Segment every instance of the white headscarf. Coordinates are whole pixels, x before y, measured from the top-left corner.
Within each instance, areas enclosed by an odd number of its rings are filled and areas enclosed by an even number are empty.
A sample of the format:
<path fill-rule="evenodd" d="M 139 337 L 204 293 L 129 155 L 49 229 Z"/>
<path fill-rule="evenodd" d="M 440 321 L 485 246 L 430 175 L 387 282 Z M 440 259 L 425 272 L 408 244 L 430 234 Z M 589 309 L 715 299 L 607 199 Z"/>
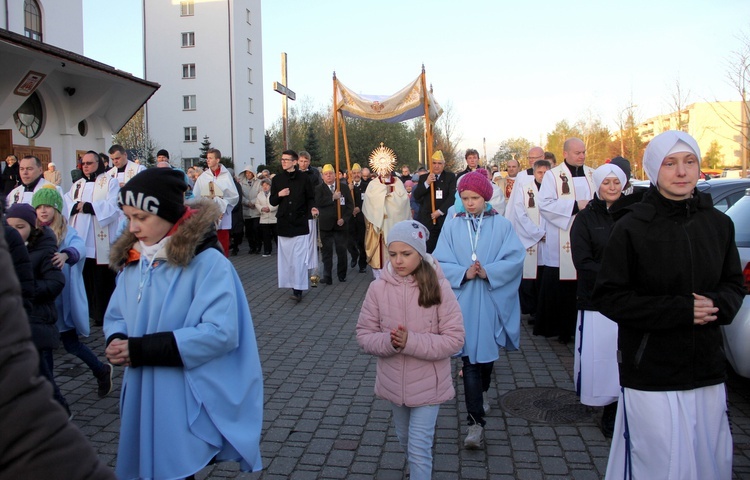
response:
<path fill-rule="evenodd" d="M 597 167 L 593 173 L 593 180 L 597 194 L 605 178 L 615 176 L 620 182 L 621 190 L 625 186 L 627 179 L 623 170 L 619 166 L 609 163 L 607 163 Z"/>
<path fill-rule="evenodd" d="M 656 186 L 659 172 L 662 163 L 665 157 L 672 153 L 685 152 L 693 153 L 699 161 L 701 160 L 700 149 L 694 138 L 685 132 L 669 130 L 653 138 L 645 150 L 643 163 L 644 169 L 651 183 Z"/>

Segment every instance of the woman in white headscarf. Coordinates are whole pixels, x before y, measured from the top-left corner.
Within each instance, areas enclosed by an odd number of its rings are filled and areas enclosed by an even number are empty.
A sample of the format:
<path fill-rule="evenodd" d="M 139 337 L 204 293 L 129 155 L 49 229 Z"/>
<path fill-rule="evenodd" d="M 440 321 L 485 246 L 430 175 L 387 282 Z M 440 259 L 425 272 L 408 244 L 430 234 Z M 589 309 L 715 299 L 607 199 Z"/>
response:
<path fill-rule="evenodd" d="M 621 389 L 606 478 L 730 479 L 732 474 L 732 441 L 726 410 L 726 362 L 723 352 L 720 325 L 730 324 L 744 298 L 743 279 L 731 220 L 713 207 L 711 197 L 695 189 L 700 173 L 700 151 L 694 139 L 685 132 L 669 131 L 656 136 L 649 144 L 644 155 L 644 168 L 652 183 L 641 202 L 629 207 L 628 211 L 613 227 L 596 282 L 592 299 L 598 310 L 618 324 L 618 358 Z"/>
<path fill-rule="evenodd" d="M 614 164 L 608 163 L 597 168 L 592 175 L 596 191 L 593 198 L 577 216 L 572 226 L 570 235 L 573 261 L 578 275 L 577 298 L 578 314 L 575 341 L 574 382 L 582 404 L 593 406 L 604 406 L 601 425 L 602 433 L 608 437 L 612 436 L 620 386 L 618 380 L 617 357 L 617 325 L 599 312 L 591 301 L 591 294 L 614 221 L 609 211 L 613 203 L 621 198 L 627 179 L 622 169 Z"/>

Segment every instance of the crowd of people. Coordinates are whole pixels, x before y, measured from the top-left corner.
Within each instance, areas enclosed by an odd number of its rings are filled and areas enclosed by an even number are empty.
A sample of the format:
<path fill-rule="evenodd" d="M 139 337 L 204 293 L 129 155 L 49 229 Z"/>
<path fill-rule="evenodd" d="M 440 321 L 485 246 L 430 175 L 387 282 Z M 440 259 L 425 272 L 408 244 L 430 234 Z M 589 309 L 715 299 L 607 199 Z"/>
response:
<path fill-rule="evenodd" d="M 562 162 L 538 146 L 529 149 L 527 170 L 514 158 L 503 172 L 481 166 L 477 150 L 465 151 L 466 169 L 451 173 L 440 150 L 414 174 L 404 165 L 398 175 L 390 163 L 353 164 L 349 172 L 337 172 L 330 163 L 316 169 L 308 152 L 283 151 L 278 174 L 244 168 L 235 176 L 214 148 L 207 152 L 207 170 L 191 167 L 186 173 L 170 166 L 168 152 L 160 150 L 158 168 L 146 169 L 130 160 L 118 144 L 105 155 L 90 150 L 81 158 L 80 177 L 63 193 L 54 166 L 44 172 L 37 157 L 7 158 L 3 179 L 7 204 L 5 236 L 12 247 L 39 366 L 61 408 L 69 409 L 53 378 L 52 352 L 59 341 L 91 368 L 100 397 L 111 392 L 113 366 L 124 366 L 118 477 L 189 478 L 209 462 L 235 459 L 246 470 L 260 469 L 259 445 L 262 414 L 262 376 L 252 321 L 240 280 L 227 257 L 238 253 L 247 239 L 247 253 L 270 257 L 276 244 L 278 288 L 291 290 L 290 299 L 298 304 L 319 275 L 322 288 L 346 281 L 350 269 L 373 275 L 356 327 L 357 342 L 378 360 L 375 394 L 391 403 L 395 429 L 414 479 L 431 478 L 433 440 L 439 405 L 455 396 L 450 358 L 458 358 L 467 415 L 464 448 L 482 449 L 491 405 L 487 396 L 500 350 L 519 350 L 522 319 L 539 335 L 574 344 L 574 383 L 582 404 L 602 408 L 601 432 L 613 438 L 606 478 L 645 478 L 656 472 L 665 478 L 731 478 L 732 443 L 726 414 L 725 367 L 719 327 L 731 322 L 745 294 L 731 220 L 713 208 L 710 196 L 697 192 L 701 156 L 696 141 L 684 132 L 668 131 L 651 140 L 642 163 L 652 185 L 634 190 L 628 160 L 618 156 L 595 169 L 586 165 L 586 144 L 576 137 L 564 141 Z M 107 362 L 100 361 L 78 338 L 89 333 L 89 319 L 104 328 Z"/>

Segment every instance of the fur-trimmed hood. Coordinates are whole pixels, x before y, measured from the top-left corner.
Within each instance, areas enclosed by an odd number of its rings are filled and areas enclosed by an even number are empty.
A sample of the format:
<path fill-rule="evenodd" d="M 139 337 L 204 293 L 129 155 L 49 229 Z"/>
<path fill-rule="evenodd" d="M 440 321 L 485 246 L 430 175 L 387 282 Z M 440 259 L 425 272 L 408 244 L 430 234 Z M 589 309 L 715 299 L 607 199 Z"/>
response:
<path fill-rule="evenodd" d="M 185 218 L 172 235 L 159 256 L 163 255 L 170 264 L 181 267 L 186 267 L 198 253 L 209 248 L 217 248 L 221 251 L 216 232 L 216 224 L 221 213 L 219 207 L 213 202 L 209 200 L 202 200 L 191 204 L 192 214 Z M 129 263 L 140 258 L 140 245 L 135 235 L 126 230 L 112 245 L 110 251 L 110 268 L 116 271 L 120 270 Z"/>

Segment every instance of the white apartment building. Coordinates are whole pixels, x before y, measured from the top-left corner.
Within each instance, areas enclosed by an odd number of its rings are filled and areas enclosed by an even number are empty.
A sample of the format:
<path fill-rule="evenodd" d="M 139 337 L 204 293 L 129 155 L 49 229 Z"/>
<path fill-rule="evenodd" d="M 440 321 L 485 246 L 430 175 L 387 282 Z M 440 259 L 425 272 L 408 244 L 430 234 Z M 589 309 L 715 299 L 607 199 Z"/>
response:
<path fill-rule="evenodd" d="M 162 86 L 146 105 L 146 121 L 149 134 L 157 146 L 168 150 L 173 166 L 187 167 L 197 162 L 204 137 L 208 136 L 212 148 L 218 148 L 223 156 L 232 157 L 237 172 L 247 165 L 255 167 L 265 161 L 261 20 L 261 0 L 143 0 L 145 78 Z"/>
<path fill-rule="evenodd" d="M 83 56 L 83 0 L 6 0 L 0 11 L 0 120 L 0 160 L 4 161 L 7 155 L 14 154 L 19 158 L 28 155 L 35 155 L 42 161 L 44 168 L 52 160 L 62 173 L 64 189 L 72 184 L 70 171 L 76 168 L 77 159 L 89 149 L 105 153 L 111 145 L 113 132 L 117 132 L 160 86 Z"/>

